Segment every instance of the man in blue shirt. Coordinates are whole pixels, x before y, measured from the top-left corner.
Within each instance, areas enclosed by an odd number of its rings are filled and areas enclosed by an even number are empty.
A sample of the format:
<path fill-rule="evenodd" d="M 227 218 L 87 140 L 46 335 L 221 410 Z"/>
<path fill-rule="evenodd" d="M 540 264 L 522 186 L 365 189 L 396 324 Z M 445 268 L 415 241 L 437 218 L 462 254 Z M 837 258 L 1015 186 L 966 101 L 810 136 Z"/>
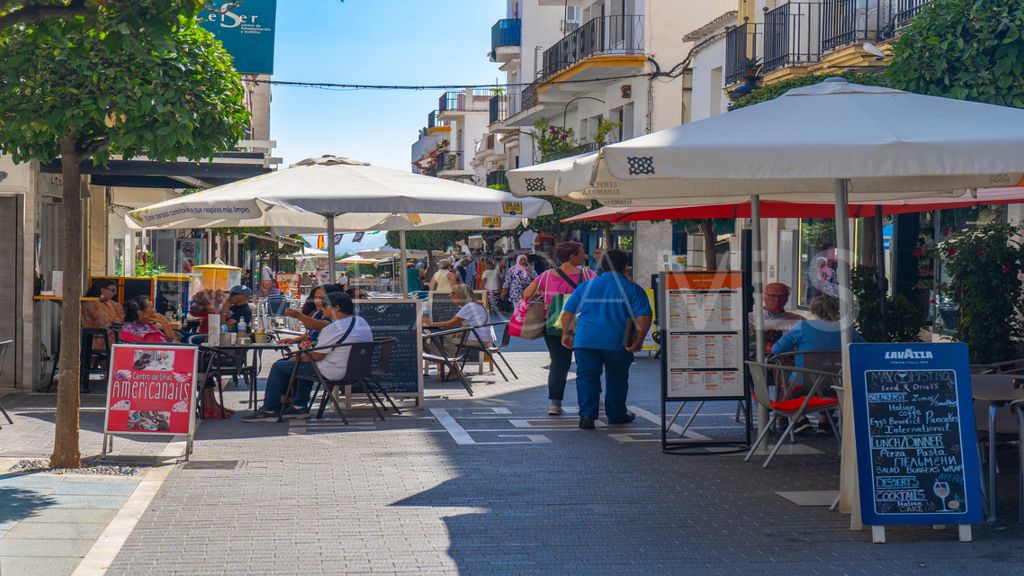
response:
<path fill-rule="evenodd" d="M 564 304 L 561 320 L 562 327 L 571 327 L 575 318 L 575 328 L 564 330 L 562 342 L 565 347 L 574 350 L 577 367 L 576 382 L 581 428 L 594 430 L 599 411 L 602 370 L 606 376 L 605 411 L 609 424 L 622 424 L 632 422 L 636 415 L 626 410 L 629 369 L 634 359 L 634 353 L 642 348 L 644 339 L 651 325 L 652 313 L 647 293 L 624 275 L 628 262 L 627 254 L 618 250 L 605 252 L 601 260 L 602 275 L 587 282 L 571 294 Z M 627 333 L 630 323 L 636 328 Z"/>

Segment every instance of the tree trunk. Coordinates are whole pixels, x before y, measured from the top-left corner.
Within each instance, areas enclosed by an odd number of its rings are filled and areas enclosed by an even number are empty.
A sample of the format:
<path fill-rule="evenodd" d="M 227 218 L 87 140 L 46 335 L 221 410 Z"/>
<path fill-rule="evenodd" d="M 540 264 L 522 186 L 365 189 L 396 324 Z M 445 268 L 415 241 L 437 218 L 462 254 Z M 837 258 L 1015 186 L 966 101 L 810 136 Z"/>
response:
<path fill-rule="evenodd" d="M 710 219 L 705 219 L 700 221 L 700 227 L 704 240 L 704 257 L 706 270 L 715 270 L 717 266 L 716 250 L 717 236 L 714 221 Z"/>
<path fill-rule="evenodd" d="M 80 362 L 82 273 L 82 253 L 83 239 L 81 181 L 79 164 L 81 159 L 77 150 L 75 134 L 70 134 L 61 141 L 62 176 L 63 180 L 64 240 L 62 259 L 63 287 L 60 340 L 60 375 L 57 398 L 54 451 L 51 457 L 51 466 L 57 468 L 78 468 L 81 463 L 79 440 L 79 411 L 80 407 L 79 384 Z"/>

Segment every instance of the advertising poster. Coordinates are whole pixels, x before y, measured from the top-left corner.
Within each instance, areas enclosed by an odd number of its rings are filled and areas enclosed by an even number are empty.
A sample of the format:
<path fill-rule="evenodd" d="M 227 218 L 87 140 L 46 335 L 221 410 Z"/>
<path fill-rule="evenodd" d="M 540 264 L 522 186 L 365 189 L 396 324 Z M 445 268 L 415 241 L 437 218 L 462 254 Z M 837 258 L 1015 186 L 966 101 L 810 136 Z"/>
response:
<path fill-rule="evenodd" d="M 191 435 L 194 428 L 196 377 L 199 348 L 180 346 L 140 345 L 117 344 L 112 347 L 104 432 L 108 434 Z"/>
<path fill-rule="evenodd" d="M 861 510 L 865 525 L 900 524 L 974 524 L 982 521 L 981 483 L 970 381 L 967 347 L 963 344 L 894 343 L 890 344 L 852 344 L 850 349 Z"/>

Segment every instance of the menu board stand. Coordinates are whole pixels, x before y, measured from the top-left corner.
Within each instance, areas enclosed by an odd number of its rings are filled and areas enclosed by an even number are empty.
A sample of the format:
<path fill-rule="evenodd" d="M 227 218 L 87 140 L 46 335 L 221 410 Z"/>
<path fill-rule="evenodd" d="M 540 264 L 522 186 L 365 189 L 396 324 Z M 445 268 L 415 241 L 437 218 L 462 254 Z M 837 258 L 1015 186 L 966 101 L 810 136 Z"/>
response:
<path fill-rule="evenodd" d="M 114 434 L 152 436 L 187 435 L 184 459 L 188 460 L 192 452 L 196 422 L 196 382 L 199 354 L 196 346 L 115 344 L 111 350 L 101 455 L 105 456 L 112 450 Z"/>
<path fill-rule="evenodd" d="M 389 360 L 389 375 L 380 382 L 392 397 L 414 398 L 417 406 L 422 406 L 424 392 L 422 362 L 423 349 L 422 344 L 422 301 L 415 299 L 360 299 L 355 301 L 356 315 L 363 317 L 370 326 L 375 337 L 396 337 Z"/>
<path fill-rule="evenodd" d="M 747 284 L 741 271 L 710 271 L 678 272 L 664 271 L 658 278 L 656 304 L 658 308 L 661 367 L 661 439 L 663 452 L 699 450 L 701 454 L 709 453 L 705 448 L 721 448 L 710 453 L 727 453 L 749 449 L 752 438 L 749 383 L 744 362 L 748 338 L 745 308 Z M 689 439 L 684 436 L 706 402 L 738 401 L 744 413 L 744 437 L 737 439 L 713 439 L 691 433 Z M 681 432 L 672 426 L 685 405 L 692 401 L 699 402 Z M 681 402 L 671 419 L 667 418 L 668 403 Z M 679 437 L 669 438 L 669 431 L 677 432 Z"/>
<path fill-rule="evenodd" d="M 884 344 L 851 344 L 849 352 L 861 514 L 865 525 L 872 525 L 872 542 L 885 543 L 885 525 L 957 525 L 960 541 L 971 541 L 971 525 L 982 522 L 981 480 L 971 387 L 967 345 L 960 343 L 888 343 Z"/>

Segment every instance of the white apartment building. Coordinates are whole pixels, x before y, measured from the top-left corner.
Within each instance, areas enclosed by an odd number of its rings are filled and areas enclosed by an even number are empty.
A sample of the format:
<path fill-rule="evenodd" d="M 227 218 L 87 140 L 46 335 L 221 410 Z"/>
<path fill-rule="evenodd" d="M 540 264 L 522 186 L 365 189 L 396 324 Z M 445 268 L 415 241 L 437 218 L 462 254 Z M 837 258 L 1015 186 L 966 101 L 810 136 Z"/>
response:
<path fill-rule="evenodd" d="M 531 133 L 537 121 L 572 129 L 577 143 L 576 154 L 594 150 L 599 146 L 599 126 L 605 125 L 603 143 L 620 141 L 690 121 L 691 89 L 689 79 L 690 51 L 696 43 L 683 36 L 735 8 L 736 0 L 665 1 L 657 0 L 509 0 L 508 15 L 521 21 L 521 47 L 517 59 L 513 51 L 501 65 L 507 73 L 508 89 L 492 101 L 490 131 L 505 141 L 507 167 L 521 167 L 541 162 Z M 673 252 L 673 230 L 670 222 L 638 223 L 633 230 L 634 278 L 645 286 L 656 271 L 664 254 Z"/>

